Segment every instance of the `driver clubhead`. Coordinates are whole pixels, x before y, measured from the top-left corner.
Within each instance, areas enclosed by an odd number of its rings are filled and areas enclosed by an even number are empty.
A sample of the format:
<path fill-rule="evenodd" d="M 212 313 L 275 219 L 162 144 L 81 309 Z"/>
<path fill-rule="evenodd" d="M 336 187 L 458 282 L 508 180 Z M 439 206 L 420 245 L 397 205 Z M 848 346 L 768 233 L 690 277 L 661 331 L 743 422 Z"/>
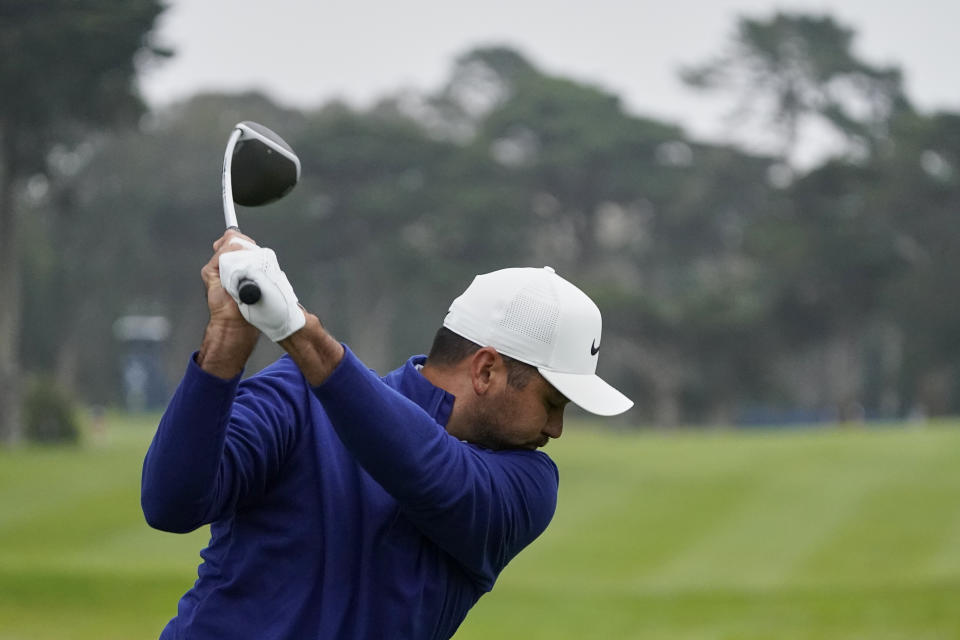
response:
<path fill-rule="evenodd" d="M 232 186 L 232 198 L 235 203 L 242 206 L 260 206 L 270 203 L 283 197 L 292 190 L 299 180 L 301 167 L 299 159 L 288 144 L 278 135 L 267 127 L 251 121 L 244 121 L 235 126 L 241 132 L 233 151 L 232 162 L 230 170 Z"/>

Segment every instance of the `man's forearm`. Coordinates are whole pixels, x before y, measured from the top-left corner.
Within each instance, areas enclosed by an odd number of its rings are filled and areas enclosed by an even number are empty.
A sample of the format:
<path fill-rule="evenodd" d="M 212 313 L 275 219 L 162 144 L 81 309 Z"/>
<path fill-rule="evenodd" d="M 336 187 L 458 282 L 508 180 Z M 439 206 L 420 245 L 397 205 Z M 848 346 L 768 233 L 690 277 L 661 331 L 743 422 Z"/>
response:
<path fill-rule="evenodd" d="M 319 386 L 328 378 L 343 358 L 344 352 L 343 346 L 325 330 L 317 317 L 311 313 L 305 312 L 306 323 L 304 327 L 278 343 L 292 358 L 311 386 Z"/>
<path fill-rule="evenodd" d="M 248 324 L 230 324 L 210 322 L 206 328 L 203 340 L 196 358 L 197 364 L 206 372 L 225 380 L 231 379 L 241 373 L 256 344 L 259 332 Z"/>

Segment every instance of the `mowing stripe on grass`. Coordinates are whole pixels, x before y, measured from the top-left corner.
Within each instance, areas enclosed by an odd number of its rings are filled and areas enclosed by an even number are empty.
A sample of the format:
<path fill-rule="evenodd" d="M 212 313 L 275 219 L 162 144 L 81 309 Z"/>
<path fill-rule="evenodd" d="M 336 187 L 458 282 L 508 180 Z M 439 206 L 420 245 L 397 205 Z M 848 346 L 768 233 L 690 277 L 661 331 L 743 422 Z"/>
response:
<path fill-rule="evenodd" d="M 655 434 L 598 431 L 570 423 L 563 438 L 547 447 L 561 469 L 561 491 L 557 514 L 548 531 L 506 569 L 495 588 L 472 611 L 456 640 L 487 638 L 737 640 L 956 640 L 960 631 L 960 428 L 829 430 Z M 0 640 L 114 640 L 155 637 L 194 578 L 207 531 L 180 536 L 149 530 L 138 507 L 139 469 L 152 429 L 122 427 L 114 416 L 102 444 L 70 450 L 23 449 L 0 452 Z"/>

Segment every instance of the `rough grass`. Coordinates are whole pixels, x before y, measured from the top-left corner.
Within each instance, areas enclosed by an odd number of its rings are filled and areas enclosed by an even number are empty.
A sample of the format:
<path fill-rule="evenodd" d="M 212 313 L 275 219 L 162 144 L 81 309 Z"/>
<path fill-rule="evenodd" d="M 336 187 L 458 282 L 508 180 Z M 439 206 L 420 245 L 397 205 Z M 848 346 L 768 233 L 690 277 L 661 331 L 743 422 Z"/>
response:
<path fill-rule="evenodd" d="M 482 599 L 457 635 L 457 640 L 500 638 L 626 638 L 695 640 L 822 639 L 918 640 L 960 638 L 960 424 L 938 426 L 662 434 L 610 432 L 574 424 L 548 449 L 561 468 L 561 496 L 556 518 L 546 533 L 507 568 L 493 592 Z M 104 433 L 88 435 L 80 449 L 25 448 L 0 451 L 0 640 L 155 638 L 175 610 L 177 598 L 191 585 L 207 531 L 181 536 L 152 531 L 143 523 L 138 501 L 140 466 L 154 421 L 110 416 Z"/>

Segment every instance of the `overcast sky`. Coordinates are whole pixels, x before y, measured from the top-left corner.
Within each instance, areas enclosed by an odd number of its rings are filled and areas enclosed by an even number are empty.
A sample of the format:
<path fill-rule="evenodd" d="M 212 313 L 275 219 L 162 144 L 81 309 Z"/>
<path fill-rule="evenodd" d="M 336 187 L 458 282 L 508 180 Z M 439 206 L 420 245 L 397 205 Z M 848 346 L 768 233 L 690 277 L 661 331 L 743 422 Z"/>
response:
<path fill-rule="evenodd" d="M 905 71 L 908 94 L 922 110 L 945 109 L 960 111 L 960 34 L 960 0 L 834 0 L 778 2 L 767 0 L 492 0 L 468 3 L 451 0 L 310 0 L 169 0 L 170 6 L 160 23 L 158 41 L 174 49 L 177 57 L 148 72 L 141 85 L 150 103 L 159 106 L 203 90 L 260 88 L 285 105 L 314 107 L 337 96 L 359 107 L 400 88 L 435 90 L 445 79 L 456 56 L 478 45 L 503 44 L 515 47 L 541 69 L 597 84 L 622 97 L 629 111 L 668 120 L 705 139 L 723 139 L 728 130 L 722 118 L 725 103 L 704 99 L 679 83 L 676 70 L 682 65 L 700 62 L 723 50 L 738 15 L 768 16 L 776 9 L 828 14 L 856 30 L 855 51 L 865 60 L 876 65 L 897 64 Z"/>

